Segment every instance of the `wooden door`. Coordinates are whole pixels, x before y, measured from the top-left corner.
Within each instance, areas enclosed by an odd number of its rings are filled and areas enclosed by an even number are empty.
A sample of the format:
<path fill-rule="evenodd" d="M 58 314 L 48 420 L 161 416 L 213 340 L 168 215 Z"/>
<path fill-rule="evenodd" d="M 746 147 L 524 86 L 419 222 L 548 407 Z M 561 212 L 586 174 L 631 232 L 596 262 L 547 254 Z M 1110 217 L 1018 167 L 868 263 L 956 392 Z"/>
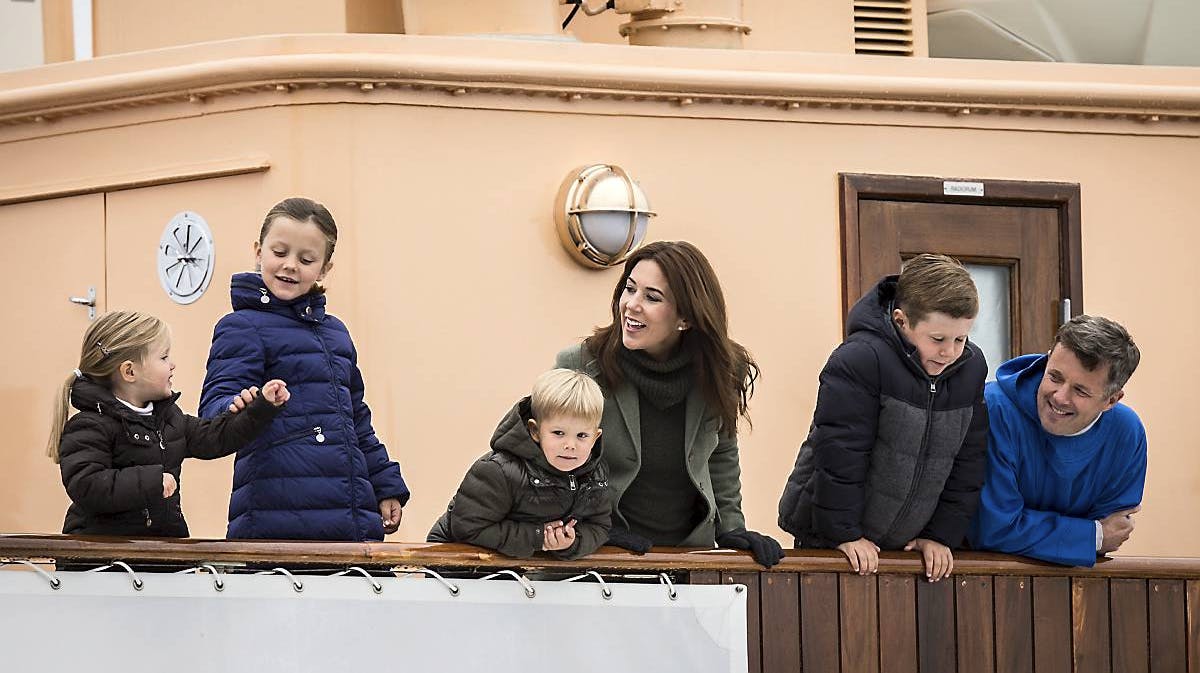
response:
<path fill-rule="evenodd" d="M 4 475 L 6 487 L 0 489 L 0 531 L 7 533 L 60 533 L 68 503 L 58 467 L 44 455 L 54 397 L 78 362 L 82 337 L 89 324 L 88 307 L 70 302 L 69 297 L 87 297 L 89 288 L 95 288 L 97 311 L 103 311 L 106 297 L 104 251 L 104 194 L 92 194 L 72 197 L 0 206 L 0 268 L 5 269 L 5 329 L 0 330 L 0 350 L 6 358 L 0 378 L 0 422 L 6 430 L 0 450 L 0 474 Z"/>
<path fill-rule="evenodd" d="M 1000 312 L 991 327 L 1006 332 L 1006 339 L 993 339 L 985 349 L 992 371 L 1002 361 L 1019 354 L 1047 351 L 1064 316 L 1082 312 L 1079 248 L 1079 190 L 1076 184 L 965 180 L 862 175 L 842 175 L 843 208 L 844 306 L 846 311 L 883 276 L 897 273 L 903 260 L 924 252 L 938 252 L 958 258 L 976 275 L 984 304 L 976 329 L 984 328 L 984 312 L 993 308 Z M 1002 279 L 998 297 L 983 292 L 978 273 Z"/>
<path fill-rule="evenodd" d="M 110 306 L 150 312 L 170 324 L 173 333 L 174 389 L 182 393 L 179 403 L 184 412 L 195 414 L 215 323 L 230 310 L 229 280 L 233 273 L 253 270 L 254 262 L 252 251 L 264 214 L 279 199 L 265 192 L 264 178 L 260 173 L 175 183 L 109 193 L 106 204 L 108 281 Z M 166 225 L 180 211 L 196 212 L 206 221 L 213 235 L 215 266 L 213 278 L 206 292 L 194 303 L 183 305 L 174 302 L 160 286 L 155 263 L 157 247 Z M 213 461 L 188 460 L 184 463 L 181 488 L 183 510 L 193 537 L 224 538 L 232 472 L 232 457 Z"/>

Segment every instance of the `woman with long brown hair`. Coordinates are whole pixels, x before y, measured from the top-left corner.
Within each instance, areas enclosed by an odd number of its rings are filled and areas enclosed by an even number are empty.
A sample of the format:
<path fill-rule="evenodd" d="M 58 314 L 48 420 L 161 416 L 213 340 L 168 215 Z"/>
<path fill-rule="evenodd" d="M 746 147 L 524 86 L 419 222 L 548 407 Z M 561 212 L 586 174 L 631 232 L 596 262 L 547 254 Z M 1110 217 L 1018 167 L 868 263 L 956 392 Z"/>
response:
<path fill-rule="evenodd" d="M 716 275 L 704 254 L 688 242 L 654 242 L 635 251 L 626 262 L 612 299 L 612 324 L 596 329 L 592 336 L 558 354 L 556 366 L 584 370 L 601 383 L 606 402 L 601 424 L 614 504 L 611 544 L 643 553 L 653 545 L 749 549 L 759 563 L 770 567 L 784 556 L 776 540 L 746 529 L 741 505 L 737 433 L 739 419 L 748 419 L 748 404 L 759 369 L 747 351 L 728 337 L 725 301 Z"/>

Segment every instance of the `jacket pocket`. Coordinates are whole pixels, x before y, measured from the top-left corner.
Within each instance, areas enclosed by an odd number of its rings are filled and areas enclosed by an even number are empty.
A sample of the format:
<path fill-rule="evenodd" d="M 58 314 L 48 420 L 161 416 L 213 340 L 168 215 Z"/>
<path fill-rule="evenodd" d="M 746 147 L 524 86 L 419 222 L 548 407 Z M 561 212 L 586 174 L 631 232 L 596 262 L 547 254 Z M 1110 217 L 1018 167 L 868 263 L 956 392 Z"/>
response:
<path fill-rule="evenodd" d="M 271 441 L 266 448 L 273 448 L 288 443 L 310 437 L 317 443 L 325 443 L 326 437 L 321 426 L 314 426 L 290 433 L 281 438 Z"/>

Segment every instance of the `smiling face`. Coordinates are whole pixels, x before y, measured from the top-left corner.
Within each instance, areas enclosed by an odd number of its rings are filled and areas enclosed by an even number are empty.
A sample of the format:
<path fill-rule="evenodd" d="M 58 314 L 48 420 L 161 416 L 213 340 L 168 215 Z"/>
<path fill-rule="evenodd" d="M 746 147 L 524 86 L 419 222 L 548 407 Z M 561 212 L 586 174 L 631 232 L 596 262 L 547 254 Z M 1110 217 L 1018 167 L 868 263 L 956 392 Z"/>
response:
<path fill-rule="evenodd" d="M 273 219 L 264 239 L 255 245 L 255 258 L 267 289 L 278 299 L 286 301 L 308 294 L 316 282 L 321 281 L 333 265 L 327 261 L 328 241 L 318 226 L 310 220 L 301 222 L 286 216 L 278 216 Z"/>
<path fill-rule="evenodd" d="M 532 419 L 528 422 L 530 435 L 540 446 L 544 455 L 551 466 L 563 472 L 570 472 L 586 463 L 591 454 L 592 448 L 602 432 L 593 421 L 571 415 L 559 414 L 544 418 L 540 422 Z"/>
<path fill-rule="evenodd" d="M 1040 422 L 1046 432 L 1059 436 L 1076 434 L 1091 424 L 1103 412 L 1113 407 L 1123 396 L 1123 389 L 1108 393 L 1108 370 L 1110 365 L 1104 362 L 1091 371 L 1087 370 L 1073 351 L 1061 344 L 1056 344 L 1049 355 L 1043 377 L 1037 392 L 1037 408 Z"/>
<path fill-rule="evenodd" d="M 630 350 L 643 350 L 650 356 L 660 360 L 668 358 L 675 349 L 689 325 L 679 315 L 670 288 L 659 264 L 649 258 L 637 263 L 629 274 L 618 303 L 623 345 Z"/>
<path fill-rule="evenodd" d="M 923 370 L 930 376 L 938 375 L 959 358 L 964 350 L 969 332 L 974 322 L 974 318 L 953 318 L 944 313 L 936 311 L 930 313 L 914 325 L 901 309 L 894 309 L 893 318 L 904 338 L 916 348 L 916 353 Z"/>
<path fill-rule="evenodd" d="M 149 402 L 169 398 L 173 393 L 172 387 L 173 373 L 175 366 L 171 356 L 171 339 L 169 334 L 165 334 L 149 345 L 142 356 L 136 361 L 125 361 L 119 367 L 113 378 L 113 391 L 116 396 L 137 407 L 143 407 Z"/>

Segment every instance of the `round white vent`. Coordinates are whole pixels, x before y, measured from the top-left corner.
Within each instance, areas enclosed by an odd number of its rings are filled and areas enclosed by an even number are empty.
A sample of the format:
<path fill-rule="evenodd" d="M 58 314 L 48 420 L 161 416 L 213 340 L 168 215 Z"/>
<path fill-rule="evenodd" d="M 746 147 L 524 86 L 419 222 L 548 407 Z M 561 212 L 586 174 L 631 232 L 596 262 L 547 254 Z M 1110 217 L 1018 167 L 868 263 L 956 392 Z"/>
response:
<path fill-rule="evenodd" d="M 173 301 L 180 304 L 190 304 L 199 299 L 206 290 L 213 275 L 215 252 L 212 234 L 205 220 L 195 212 L 185 211 L 177 214 L 169 221 L 160 240 L 157 258 L 158 277 L 164 290 Z"/>

